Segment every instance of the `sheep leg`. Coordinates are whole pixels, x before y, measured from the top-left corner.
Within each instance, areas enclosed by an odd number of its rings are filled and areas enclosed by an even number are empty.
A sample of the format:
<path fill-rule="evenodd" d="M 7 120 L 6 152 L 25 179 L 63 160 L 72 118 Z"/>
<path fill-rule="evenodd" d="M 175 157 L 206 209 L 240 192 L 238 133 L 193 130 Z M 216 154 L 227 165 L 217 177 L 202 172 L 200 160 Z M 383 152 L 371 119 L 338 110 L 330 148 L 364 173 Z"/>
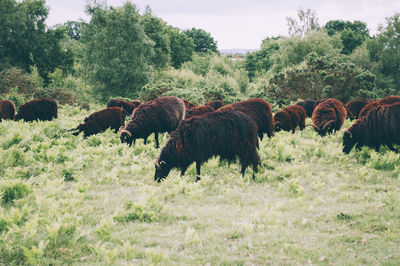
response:
<path fill-rule="evenodd" d="M 201 164 L 200 162 L 196 162 L 196 171 L 197 173 L 196 182 L 202 179 L 200 177 L 201 168 Z"/>
<path fill-rule="evenodd" d="M 301 121 L 299 127 L 300 125 L 300 130 L 303 130 L 305 127 L 305 120 L 303 121 Z"/>
<path fill-rule="evenodd" d="M 253 166 L 253 173 L 252 177 L 254 181 L 255 179 L 255 175 L 258 171 L 258 167 L 257 166 L 259 165 L 255 164 Z"/>
<path fill-rule="evenodd" d="M 261 142 L 263 139 L 263 133 L 258 133 L 258 135 L 260 139 Z"/>
<path fill-rule="evenodd" d="M 182 177 L 185 173 L 187 169 L 187 167 L 186 167 L 182 169 L 181 170 L 181 175 Z"/>
<path fill-rule="evenodd" d="M 243 178 L 245 173 L 246 168 L 247 167 L 243 166 L 242 167 L 241 172 Z"/>
<path fill-rule="evenodd" d="M 144 143 L 146 146 L 147 142 L 147 137 L 145 137 L 144 139 Z"/>
<path fill-rule="evenodd" d="M 295 132 L 295 128 L 293 129 L 292 130 L 292 134 L 296 133 Z"/>
<path fill-rule="evenodd" d="M 159 143 L 158 132 L 155 132 L 155 138 L 156 144 L 156 148 L 159 148 Z"/>

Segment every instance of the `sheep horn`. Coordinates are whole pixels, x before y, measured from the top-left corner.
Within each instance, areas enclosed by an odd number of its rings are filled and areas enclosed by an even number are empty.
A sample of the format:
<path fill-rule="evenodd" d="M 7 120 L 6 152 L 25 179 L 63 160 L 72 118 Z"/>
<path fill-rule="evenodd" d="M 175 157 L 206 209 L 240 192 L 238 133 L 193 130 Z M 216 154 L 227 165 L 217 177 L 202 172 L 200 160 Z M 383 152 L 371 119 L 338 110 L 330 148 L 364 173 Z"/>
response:
<path fill-rule="evenodd" d="M 349 131 L 347 130 L 343 133 L 347 133 L 351 136 L 349 137 L 352 138 L 352 133 Z"/>
<path fill-rule="evenodd" d="M 125 133 L 129 135 L 129 137 L 132 137 L 132 133 L 125 129 L 121 129 L 123 130 L 120 130 L 120 134 Z"/>
<path fill-rule="evenodd" d="M 335 122 L 334 120 L 331 120 L 325 124 L 322 129 L 324 130 L 329 126 Z"/>
<path fill-rule="evenodd" d="M 316 131 L 318 131 L 321 129 L 319 127 L 313 124 L 308 124 L 304 127 L 311 127 L 309 126 L 313 127 Z"/>
<path fill-rule="evenodd" d="M 160 158 L 156 158 L 155 162 L 155 166 L 158 168 L 160 168 L 159 159 Z"/>

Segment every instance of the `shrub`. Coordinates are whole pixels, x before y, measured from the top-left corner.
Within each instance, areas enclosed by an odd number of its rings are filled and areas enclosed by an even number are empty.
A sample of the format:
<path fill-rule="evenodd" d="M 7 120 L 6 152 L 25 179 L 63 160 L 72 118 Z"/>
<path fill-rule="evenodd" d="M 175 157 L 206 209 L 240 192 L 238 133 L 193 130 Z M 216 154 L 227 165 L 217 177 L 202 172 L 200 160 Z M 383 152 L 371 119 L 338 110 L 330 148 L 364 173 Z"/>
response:
<path fill-rule="evenodd" d="M 15 183 L 17 184 L 6 185 L 6 186 L 2 188 L 3 192 L 1 197 L 3 204 L 10 204 L 14 202 L 14 201 L 22 198 L 31 193 L 31 189 L 26 184 L 22 183 Z"/>
<path fill-rule="evenodd" d="M 12 89 L 17 88 L 19 92 L 29 97 L 33 94 L 37 87 L 37 84 L 26 74 L 24 70 L 16 68 L 11 68 L 0 72 L 0 94 L 5 94 L 9 93 Z"/>

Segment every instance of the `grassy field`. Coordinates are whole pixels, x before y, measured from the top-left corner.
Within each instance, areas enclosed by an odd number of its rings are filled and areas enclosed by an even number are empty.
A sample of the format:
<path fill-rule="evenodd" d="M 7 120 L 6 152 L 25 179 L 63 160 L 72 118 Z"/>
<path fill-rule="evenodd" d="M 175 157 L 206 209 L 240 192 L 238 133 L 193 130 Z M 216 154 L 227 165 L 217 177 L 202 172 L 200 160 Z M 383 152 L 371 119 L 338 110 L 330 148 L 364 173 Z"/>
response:
<path fill-rule="evenodd" d="M 58 120 L 28 123 L 8 121 L 0 123 L 0 264 L 146 264 L 340 264 L 400 264 L 400 156 L 384 148 L 379 153 L 367 148 L 347 155 L 341 152 L 343 130 L 334 135 L 322 138 L 310 127 L 294 134 L 279 131 L 273 139 L 263 138 L 259 152 L 263 166 L 253 182 L 250 169 L 242 179 L 238 164 L 219 163 L 215 157 L 202 167 L 202 181 L 195 183 L 195 168 L 193 164 L 182 179 L 175 169 L 162 184 L 154 182 L 154 161 L 161 149 L 155 149 L 153 134 L 147 146 L 139 139 L 132 148 L 120 143 L 118 135 L 110 131 L 84 139 L 81 135 L 76 137 L 65 131 L 81 122 L 91 111 L 83 111 L 76 107 L 61 107 Z M 161 146 L 168 140 L 168 134 L 161 137 Z M 352 123 L 346 120 L 345 129 Z"/>

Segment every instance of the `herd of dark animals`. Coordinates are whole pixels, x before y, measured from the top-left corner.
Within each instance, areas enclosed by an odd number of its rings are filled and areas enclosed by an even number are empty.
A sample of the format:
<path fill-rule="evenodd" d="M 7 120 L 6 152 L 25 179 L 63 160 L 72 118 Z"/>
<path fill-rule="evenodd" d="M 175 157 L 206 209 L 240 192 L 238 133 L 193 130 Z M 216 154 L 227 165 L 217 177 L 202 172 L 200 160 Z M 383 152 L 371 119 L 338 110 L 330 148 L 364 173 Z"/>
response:
<path fill-rule="evenodd" d="M 186 100 L 171 96 L 166 96 L 142 103 L 138 101 L 111 100 L 105 109 L 95 112 L 84 119 L 83 123 L 67 131 L 73 131 L 72 135 L 79 135 L 82 131 L 85 137 L 102 132 L 109 128 L 120 134 L 121 142 L 131 145 L 139 138 L 143 138 L 145 145 L 149 135 L 154 132 L 157 149 L 159 146 L 158 133 L 168 132 L 171 136 L 155 162 L 155 180 L 159 182 L 167 176 L 172 168 L 179 168 L 182 176 L 191 163 L 196 162 L 197 180 L 199 180 L 201 165 L 213 156 L 219 156 L 222 161 L 234 162 L 239 158 L 242 176 L 248 166 L 253 166 L 253 179 L 258 167 L 261 163 L 257 150 L 259 148 L 258 139 L 262 140 L 265 132 L 270 139 L 275 132 L 282 130 L 294 132 L 298 125 L 301 131 L 307 126 L 312 126 L 319 135 L 324 136 L 340 130 L 347 118 L 357 121 L 343 133 L 343 153 L 349 153 L 355 145 L 358 150 L 365 145 L 378 151 L 381 146 L 387 146 L 391 151 L 399 152 L 392 144 L 400 145 L 400 96 L 389 96 L 376 101 L 353 100 L 345 105 L 337 99 L 306 100 L 284 108 L 273 115 L 271 105 L 263 99 L 255 98 L 226 105 L 220 100 L 211 101 L 201 106 L 196 106 Z M 13 102 L 6 100 L 0 100 L 0 120 L 49 121 L 57 117 L 57 102 L 48 98 L 42 98 L 30 101 L 20 106 L 17 111 Z M 312 125 L 305 125 L 305 117 L 311 117 Z M 125 117 L 129 117 L 129 121 L 125 123 Z"/>

